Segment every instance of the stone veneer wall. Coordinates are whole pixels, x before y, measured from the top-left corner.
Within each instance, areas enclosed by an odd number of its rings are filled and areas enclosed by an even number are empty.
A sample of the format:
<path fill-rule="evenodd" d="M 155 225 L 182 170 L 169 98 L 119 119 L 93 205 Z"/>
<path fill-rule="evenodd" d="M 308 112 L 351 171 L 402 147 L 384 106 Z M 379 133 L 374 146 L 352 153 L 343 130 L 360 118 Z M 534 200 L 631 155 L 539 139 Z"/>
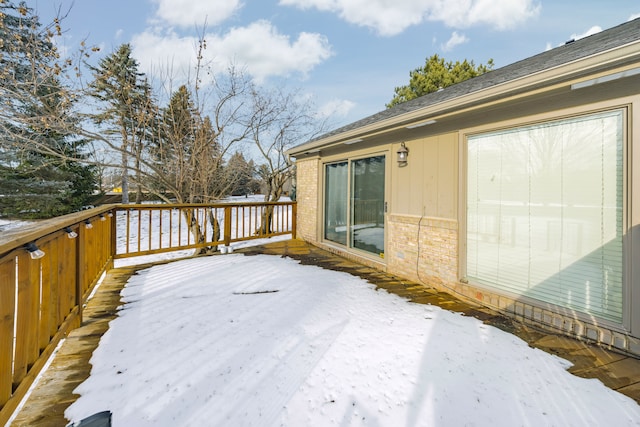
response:
<path fill-rule="evenodd" d="M 458 281 L 458 223 L 454 220 L 399 215 L 391 214 L 388 220 L 387 272 L 437 289 L 457 296 L 463 299 L 495 309 L 514 318 L 520 322 L 580 339 L 588 340 L 635 355 L 640 355 L 640 340 L 605 325 L 599 325 L 595 322 L 586 320 L 587 316 L 580 318 L 572 314 L 570 310 L 559 312 L 557 307 L 542 308 L 543 303 L 537 303 L 503 295 L 487 289 Z"/>
<path fill-rule="evenodd" d="M 318 212 L 318 189 L 319 160 L 316 158 L 306 160 L 299 160 L 296 164 L 296 189 L 297 211 L 297 236 L 306 241 L 317 242 Z"/>
<path fill-rule="evenodd" d="M 453 282 L 457 280 L 457 248 L 458 244 L 457 221 L 445 219 L 410 216 L 390 215 L 388 221 L 388 244 L 386 257 L 388 265 L 388 271 L 406 278 L 429 285 L 433 285 Z"/>

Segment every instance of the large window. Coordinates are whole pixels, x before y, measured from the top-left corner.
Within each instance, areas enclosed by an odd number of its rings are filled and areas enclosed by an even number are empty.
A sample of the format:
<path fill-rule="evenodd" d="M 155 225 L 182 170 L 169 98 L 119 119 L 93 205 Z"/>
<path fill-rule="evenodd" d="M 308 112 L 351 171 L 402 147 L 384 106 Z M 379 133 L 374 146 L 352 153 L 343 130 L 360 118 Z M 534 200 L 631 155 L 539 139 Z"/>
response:
<path fill-rule="evenodd" d="M 384 208 L 385 186 L 385 156 L 376 156 L 366 158 L 328 164 L 325 168 L 324 238 L 343 245 L 383 256 L 384 252 Z"/>
<path fill-rule="evenodd" d="M 623 112 L 619 110 L 468 137 L 467 228 L 467 275 L 470 280 L 616 322 L 622 322 L 623 257 L 622 253 L 623 211 Z"/>

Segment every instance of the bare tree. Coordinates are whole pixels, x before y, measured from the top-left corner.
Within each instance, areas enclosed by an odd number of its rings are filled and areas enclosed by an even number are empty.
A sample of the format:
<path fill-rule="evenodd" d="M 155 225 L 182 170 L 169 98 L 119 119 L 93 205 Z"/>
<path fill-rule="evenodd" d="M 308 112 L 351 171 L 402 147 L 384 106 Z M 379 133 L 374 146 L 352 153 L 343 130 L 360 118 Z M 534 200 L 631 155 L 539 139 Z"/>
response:
<path fill-rule="evenodd" d="M 286 150 L 294 145 L 309 140 L 321 133 L 326 127 L 326 122 L 317 116 L 310 98 L 301 97 L 298 93 L 291 91 L 261 89 L 254 87 L 252 91 L 252 111 L 250 125 L 250 138 L 260 154 L 260 164 L 258 171 L 266 186 L 265 201 L 275 202 L 281 199 L 286 183 L 290 182 L 295 172 L 294 166 L 286 154 Z M 270 231 L 271 227 L 273 208 L 268 208 L 264 213 L 260 233 L 266 233 Z"/>
<path fill-rule="evenodd" d="M 206 40 L 202 36 L 198 44 L 194 83 L 181 85 L 171 96 L 168 106 L 162 111 L 158 135 L 149 151 L 151 164 L 149 186 L 163 199 L 168 201 L 170 196 L 180 203 L 212 203 L 226 196 L 241 177 L 241 172 L 225 167 L 225 159 L 232 148 L 247 138 L 249 131 L 246 118 L 250 81 L 233 67 L 228 68 L 226 73 L 215 73 L 203 61 L 203 52 L 206 47 Z M 186 210 L 185 214 L 193 236 L 201 243 L 204 239 L 203 227 L 192 212 Z M 213 211 L 208 209 L 208 222 L 214 227 L 214 239 L 219 239 L 220 227 Z M 210 81 L 203 81 L 202 75 L 212 76 Z M 208 252 L 217 248 L 204 248 L 201 252 Z"/>

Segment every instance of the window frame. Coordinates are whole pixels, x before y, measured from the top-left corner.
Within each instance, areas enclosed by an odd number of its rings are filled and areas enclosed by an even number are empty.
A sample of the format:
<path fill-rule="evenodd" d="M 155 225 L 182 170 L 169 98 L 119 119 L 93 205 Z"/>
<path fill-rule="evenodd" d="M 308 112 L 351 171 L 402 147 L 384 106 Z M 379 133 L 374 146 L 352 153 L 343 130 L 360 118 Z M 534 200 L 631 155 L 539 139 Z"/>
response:
<path fill-rule="evenodd" d="M 632 281 L 631 261 L 632 245 L 631 239 L 627 238 L 631 229 L 630 219 L 631 199 L 630 185 L 632 181 L 630 158 L 632 141 L 630 124 L 633 115 L 632 100 L 619 100 L 600 103 L 558 111 L 493 123 L 472 128 L 460 129 L 459 134 L 459 167 L 460 173 L 458 207 L 459 234 L 458 241 L 458 269 L 459 281 L 480 289 L 485 289 L 528 304 L 571 315 L 579 320 L 590 321 L 598 318 L 598 323 L 616 330 L 629 331 L 633 322 L 631 289 Z M 505 290 L 496 286 L 491 286 L 469 278 L 467 272 L 467 231 L 468 163 L 468 138 L 475 136 L 504 131 L 509 131 L 536 125 L 588 116 L 620 110 L 622 114 L 622 237 L 622 319 L 620 323 L 607 319 L 594 316 L 545 301 Z"/>
<path fill-rule="evenodd" d="M 376 157 L 384 157 L 384 199 L 383 203 L 388 206 L 390 178 L 390 158 L 388 150 L 378 150 L 373 151 L 365 150 L 361 150 L 336 156 L 327 157 L 321 164 L 322 171 L 321 176 L 321 213 L 320 230 L 321 242 L 328 245 L 335 246 L 375 261 L 385 263 L 385 259 L 384 255 L 387 251 L 388 237 L 388 208 L 384 214 L 384 225 L 383 256 L 352 246 L 351 241 L 352 201 L 352 164 L 354 161 Z M 346 238 L 347 244 L 345 245 L 326 238 L 326 207 L 327 165 L 338 164 L 347 162 L 347 198 L 346 202 L 347 214 L 347 234 Z"/>

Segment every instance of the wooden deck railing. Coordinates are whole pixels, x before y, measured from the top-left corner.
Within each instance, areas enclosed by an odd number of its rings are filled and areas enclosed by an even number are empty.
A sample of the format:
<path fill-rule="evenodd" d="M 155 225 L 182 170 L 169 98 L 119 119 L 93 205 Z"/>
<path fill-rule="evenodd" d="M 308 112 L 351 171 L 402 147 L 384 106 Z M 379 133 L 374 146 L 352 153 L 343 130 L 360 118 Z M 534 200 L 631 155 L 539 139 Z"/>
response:
<path fill-rule="evenodd" d="M 220 246 L 228 246 L 234 242 L 265 238 L 281 235 L 290 234 L 295 238 L 296 204 L 292 202 L 237 203 L 210 204 L 152 204 L 119 206 L 116 210 L 118 221 L 124 230 L 123 234 L 117 237 L 115 259 L 195 248 L 214 248 Z"/>
<path fill-rule="evenodd" d="M 296 204 L 291 202 L 278 203 L 264 203 L 197 205 L 109 205 L 40 222 L 28 227 L 3 232 L 0 236 L 0 426 L 7 422 L 61 339 L 82 322 L 82 307 L 103 273 L 112 267 L 115 259 L 187 249 L 208 248 L 210 252 L 217 246 L 227 246 L 234 242 L 290 234 L 295 238 L 296 228 Z"/>

